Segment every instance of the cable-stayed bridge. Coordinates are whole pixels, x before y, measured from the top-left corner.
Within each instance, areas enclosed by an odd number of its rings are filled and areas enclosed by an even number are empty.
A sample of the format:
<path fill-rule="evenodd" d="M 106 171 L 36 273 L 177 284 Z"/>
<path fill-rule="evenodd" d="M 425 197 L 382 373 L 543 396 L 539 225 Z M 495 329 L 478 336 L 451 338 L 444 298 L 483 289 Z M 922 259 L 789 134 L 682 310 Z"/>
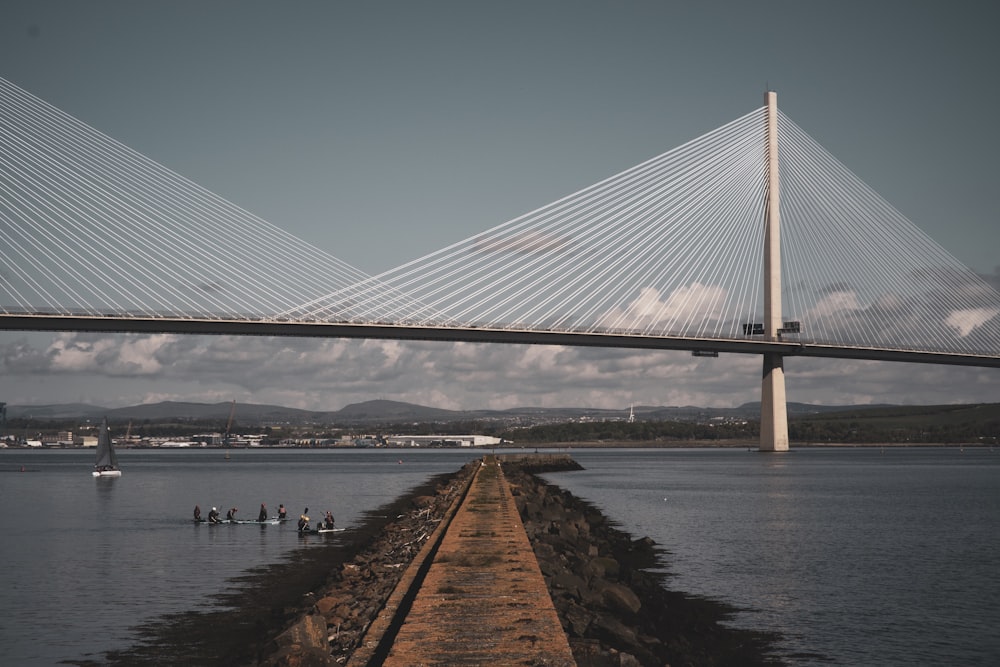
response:
<path fill-rule="evenodd" d="M 1000 367 L 1000 294 L 924 234 L 779 111 L 772 92 L 764 106 L 683 145 L 532 212 L 379 275 L 372 277 L 194 184 L 8 82 L 0 81 L 0 329 L 67 330 L 387 338 L 679 349 L 706 356 L 728 351 L 764 355 L 764 403 L 777 405 L 761 425 L 778 431 L 762 437 L 762 449 L 787 448 L 781 361 L 786 356 L 836 357 Z"/>

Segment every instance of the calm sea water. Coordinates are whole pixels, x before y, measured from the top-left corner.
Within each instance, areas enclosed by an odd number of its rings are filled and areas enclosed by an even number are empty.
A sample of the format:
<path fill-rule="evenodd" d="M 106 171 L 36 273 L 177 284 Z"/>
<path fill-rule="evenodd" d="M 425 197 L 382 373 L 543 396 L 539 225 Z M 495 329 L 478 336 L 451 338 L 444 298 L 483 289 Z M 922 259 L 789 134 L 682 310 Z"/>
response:
<path fill-rule="evenodd" d="M 548 479 L 597 505 L 636 537 L 648 535 L 672 553 L 667 556 L 672 588 L 727 601 L 744 609 L 733 622 L 747 628 L 777 630 L 787 637 L 781 648 L 793 665 L 1000 665 L 1000 449 L 976 448 L 843 449 L 802 449 L 783 454 L 761 454 L 735 450 L 573 451 L 587 471 L 546 475 Z"/>
<path fill-rule="evenodd" d="M 201 506 L 204 517 L 214 504 L 223 512 L 236 505 L 238 518 L 256 519 L 262 501 L 273 513 L 281 502 L 296 519 L 306 506 L 314 520 L 330 509 L 341 527 L 358 522 L 362 513 L 379 508 L 439 473 L 453 472 L 481 453 L 450 451 L 409 452 L 368 450 L 234 450 L 227 461 L 222 450 L 119 450 L 122 478 L 97 480 L 90 475 L 94 453 L 66 450 L 44 451 L 0 450 L 0 497 L 7 519 L 0 547 L 0 663 L 7 665 L 53 665 L 62 660 L 99 659 L 105 650 L 130 646 L 136 636 L 131 629 L 142 621 L 208 604 L 211 595 L 227 589 L 227 580 L 252 567 L 277 562 L 292 551 L 339 539 L 337 534 L 300 538 L 292 521 L 279 526 L 229 525 L 216 526 L 196 525 L 190 520 L 195 503 Z"/>
<path fill-rule="evenodd" d="M 672 588 L 731 602 L 744 610 L 733 621 L 743 627 L 777 630 L 786 636 L 781 648 L 794 664 L 893 665 L 1000 665 L 1000 580 L 995 571 L 1000 549 L 1000 450 L 968 449 L 811 449 L 770 456 L 738 450 L 572 450 L 586 471 L 546 475 L 548 479 L 594 503 L 635 537 L 650 536 L 666 549 Z M 454 471 L 481 452 L 465 451 L 338 450 L 304 451 L 237 450 L 228 461 L 220 450 L 120 451 L 123 478 L 98 480 L 88 475 L 92 456 L 86 452 L 0 450 L 0 500 L 8 512 L 0 553 L 0 651 L 4 664 L 49 665 L 131 645 L 138 622 L 209 604 L 211 595 L 227 588 L 227 579 L 318 543 L 298 538 L 293 526 L 195 526 L 188 520 L 194 505 L 240 508 L 242 518 L 255 518 L 261 501 L 273 510 L 280 501 L 294 517 L 307 505 L 315 517 L 330 508 L 344 527 L 437 474 Z"/>

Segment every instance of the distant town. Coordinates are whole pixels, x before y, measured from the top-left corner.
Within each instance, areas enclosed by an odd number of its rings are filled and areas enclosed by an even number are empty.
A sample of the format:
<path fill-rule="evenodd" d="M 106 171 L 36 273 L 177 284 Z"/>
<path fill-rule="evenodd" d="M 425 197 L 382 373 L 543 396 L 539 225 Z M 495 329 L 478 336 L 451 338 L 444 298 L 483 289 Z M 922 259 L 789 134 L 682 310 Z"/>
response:
<path fill-rule="evenodd" d="M 100 424 L 106 419 L 117 448 L 481 448 L 576 445 L 593 446 L 682 446 L 686 444 L 721 445 L 756 441 L 759 431 L 759 403 L 750 403 L 734 408 L 632 406 L 619 410 L 576 408 L 524 408 L 500 411 L 453 411 L 379 399 L 351 405 L 334 412 L 314 412 L 278 406 L 228 403 L 208 404 L 170 402 L 111 409 L 81 404 L 33 406 L 0 405 L 0 447 L 49 448 L 96 448 Z M 948 444 L 997 445 L 1000 438 L 1000 404 L 913 406 L 825 406 L 788 403 L 790 439 L 800 444 Z"/>
<path fill-rule="evenodd" d="M 296 437 L 279 439 L 263 434 L 235 434 L 228 436 L 218 433 L 195 434 L 183 439 L 166 436 L 137 437 L 127 433 L 120 437 L 112 437 L 116 448 L 158 448 L 169 449 L 192 448 L 363 448 L 376 447 L 396 448 L 491 447 L 502 446 L 504 442 L 502 438 L 484 435 L 383 435 L 369 434 L 334 437 Z M 96 447 L 98 442 L 96 431 L 91 435 L 89 427 L 86 433 L 59 431 L 53 434 L 38 434 L 37 438 L 18 439 L 10 434 L 0 440 L 0 447 L 57 448 L 81 448 Z"/>

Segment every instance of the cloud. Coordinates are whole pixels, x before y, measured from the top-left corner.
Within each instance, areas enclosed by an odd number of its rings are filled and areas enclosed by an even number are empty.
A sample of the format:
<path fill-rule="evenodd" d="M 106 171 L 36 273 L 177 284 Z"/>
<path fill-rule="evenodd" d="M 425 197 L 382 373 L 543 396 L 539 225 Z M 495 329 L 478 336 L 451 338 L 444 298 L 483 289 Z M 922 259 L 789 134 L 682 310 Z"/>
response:
<path fill-rule="evenodd" d="M 100 337 L 93 334 L 76 336 L 69 334 L 60 334 L 45 352 L 44 357 L 48 362 L 50 371 L 58 373 L 69 373 L 87 371 L 97 371 L 113 376 L 127 376 L 131 375 L 150 376 L 160 372 L 163 368 L 157 359 L 158 353 L 162 347 L 171 343 L 175 337 L 165 334 L 117 339 Z"/>
<path fill-rule="evenodd" d="M 844 311 L 855 311 L 860 310 L 861 306 L 856 292 L 849 289 L 837 289 L 828 291 L 810 310 L 807 315 L 809 320 L 820 320 Z M 889 297 L 884 297 L 883 301 L 887 303 L 895 303 L 895 300 Z"/>
<path fill-rule="evenodd" d="M 977 280 L 960 281 L 961 275 L 954 273 L 947 289 L 920 291 L 910 295 L 888 292 L 867 296 L 843 284 L 829 286 L 821 291 L 821 297 L 803 314 L 803 339 L 835 344 L 881 347 L 888 349 L 924 349 L 932 351 L 975 353 L 990 356 L 996 352 L 997 316 L 1000 312 L 1000 296 L 987 285 Z"/>
<path fill-rule="evenodd" d="M 722 354 L 717 358 L 693 357 L 687 352 L 534 345 L 513 345 L 404 341 L 161 335 L 45 334 L 0 334 L 4 401 L 15 405 L 83 401 L 112 407 L 165 400 L 280 404 L 304 409 L 335 410 L 351 403 L 384 398 L 450 409 L 500 409 L 528 406 L 572 406 L 627 410 L 629 405 L 692 405 L 726 407 L 759 400 L 761 361 L 757 355 Z M 788 357 L 785 362 L 789 401 L 835 404 L 894 403 L 1000 402 L 1000 373 L 992 369 Z"/>
<path fill-rule="evenodd" d="M 972 308 L 952 311 L 948 316 L 945 321 L 947 325 L 957 330 L 961 337 L 965 337 L 978 327 L 1000 314 L 1000 309 L 994 308 Z"/>
<path fill-rule="evenodd" d="M 717 321 L 721 318 L 727 294 L 725 288 L 693 282 L 689 285 L 676 288 L 662 301 L 658 289 L 651 287 L 642 288 L 638 296 L 623 309 L 617 307 L 608 311 L 598 322 L 599 326 L 614 329 L 642 330 L 651 328 L 662 329 L 656 325 L 665 324 L 672 329 L 677 329 L 674 323 L 681 322 L 684 329 Z"/>

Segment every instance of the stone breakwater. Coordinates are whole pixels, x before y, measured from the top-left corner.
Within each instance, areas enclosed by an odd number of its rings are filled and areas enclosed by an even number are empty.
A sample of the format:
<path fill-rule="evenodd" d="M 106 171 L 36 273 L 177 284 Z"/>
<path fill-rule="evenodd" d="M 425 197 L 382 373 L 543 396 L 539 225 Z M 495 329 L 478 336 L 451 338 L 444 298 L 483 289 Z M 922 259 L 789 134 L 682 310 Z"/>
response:
<path fill-rule="evenodd" d="M 391 521 L 349 560 L 339 565 L 327 585 L 306 595 L 305 602 L 307 608 L 290 627 L 276 637 L 266 648 L 257 666 L 308 666 L 345 664 L 366 640 L 369 629 L 404 576 L 409 566 L 455 503 L 459 501 L 479 464 L 477 460 L 465 466 L 453 475 L 438 482 L 432 494 L 417 494 L 408 501 L 409 506 Z"/>
<path fill-rule="evenodd" d="M 666 589 L 663 575 L 652 570 L 662 566 L 663 552 L 647 537 L 635 539 L 615 527 L 597 508 L 531 474 L 552 470 L 525 459 L 520 466 L 507 466 L 506 472 L 526 530 L 579 667 L 715 665 L 778 665 L 782 662 L 770 654 L 776 635 L 732 628 L 721 624 L 732 616 L 735 609 L 720 603 Z"/>
<path fill-rule="evenodd" d="M 567 456 L 504 457 L 504 472 L 577 664 L 581 667 L 656 665 L 773 665 L 781 663 L 768 654 L 774 636 L 724 626 L 734 610 L 724 605 L 665 589 L 662 576 L 653 572 L 662 555 L 648 538 L 635 539 L 619 530 L 594 507 L 537 477 L 535 473 L 580 468 Z M 252 664 L 266 666 L 320 666 L 359 662 L 354 655 L 364 645 L 378 641 L 369 636 L 373 624 L 415 557 L 465 489 L 478 461 L 437 484 L 434 494 L 413 496 L 408 508 L 334 572 L 325 586 L 306 594 L 293 622 L 262 649 Z"/>

